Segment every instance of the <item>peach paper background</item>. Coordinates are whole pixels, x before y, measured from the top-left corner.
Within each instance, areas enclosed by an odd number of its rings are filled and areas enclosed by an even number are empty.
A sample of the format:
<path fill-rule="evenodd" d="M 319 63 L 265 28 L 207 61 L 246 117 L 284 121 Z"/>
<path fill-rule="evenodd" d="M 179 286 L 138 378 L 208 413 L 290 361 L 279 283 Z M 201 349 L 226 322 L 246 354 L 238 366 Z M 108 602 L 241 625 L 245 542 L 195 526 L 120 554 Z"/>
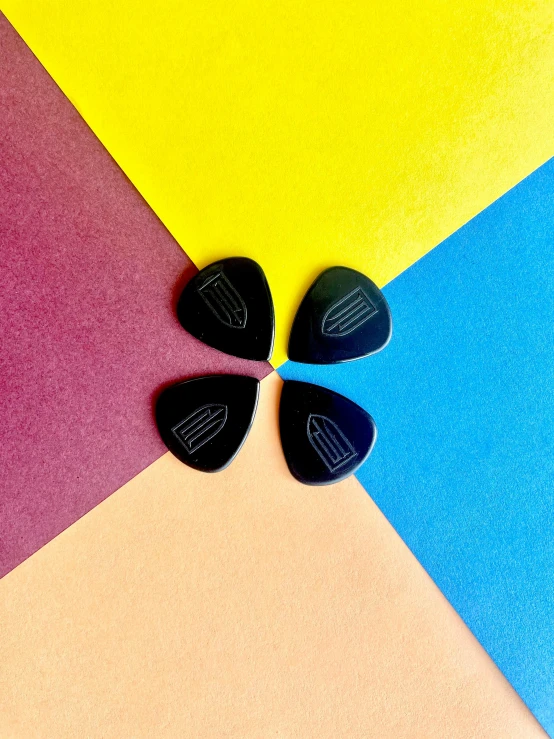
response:
<path fill-rule="evenodd" d="M 219 476 L 196 473 L 166 454 L 0 581 L 0 735 L 4 737 L 192 737 L 359 739 L 368 737 L 485 738 L 544 736 L 534 719 L 354 478 L 327 488 L 305 488 L 292 479 L 279 452 L 277 405 L 281 381 L 275 373 L 263 380 L 260 407 L 251 433 L 238 459 Z"/>

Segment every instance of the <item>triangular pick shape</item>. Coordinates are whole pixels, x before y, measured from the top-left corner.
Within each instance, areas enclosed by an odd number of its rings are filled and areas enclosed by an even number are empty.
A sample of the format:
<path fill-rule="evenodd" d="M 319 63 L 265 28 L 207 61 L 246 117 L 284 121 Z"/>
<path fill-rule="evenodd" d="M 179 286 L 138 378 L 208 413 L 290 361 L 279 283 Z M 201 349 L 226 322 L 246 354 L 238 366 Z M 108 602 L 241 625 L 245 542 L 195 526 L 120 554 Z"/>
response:
<path fill-rule="evenodd" d="M 304 382 L 284 381 L 280 404 L 279 418 L 281 441 L 286 461 L 293 476 L 302 483 L 312 485 L 330 484 L 342 480 L 357 470 L 370 454 L 377 436 L 377 429 L 372 418 L 365 410 L 345 397 L 325 388 Z"/>
<path fill-rule="evenodd" d="M 361 273 L 346 267 L 332 267 L 323 272 L 312 285 L 303 300 L 296 314 L 289 341 L 288 356 L 293 361 L 314 364 L 334 364 L 367 356 L 382 350 L 390 339 L 392 332 L 392 321 L 389 307 L 383 294 L 371 280 Z"/>
<path fill-rule="evenodd" d="M 210 346 L 231 355 L 252 360 L 270 360 L 273 348 L 275 325 L 273 302 L 268 284 L 262 269 L 255 261 L 242 257 L 233 257 L 216 262 L 203 269 L 187 283 L 178 301 L 177 312 L 181 325 L 194 336 Z"/>
<path fill-rule="evenodd" d="M 214 375 L 178 383 L 164 390 L 157 401 L 155 413 L 158 428 L 164 442 L 170 451 L 184 463 L 196 469 L 208 472 L 217 472 L 228 466 L 235 457 L 245 441 L 253 421 L 258 401 L 260 382 L 255 378 L 232 375 Z"/>

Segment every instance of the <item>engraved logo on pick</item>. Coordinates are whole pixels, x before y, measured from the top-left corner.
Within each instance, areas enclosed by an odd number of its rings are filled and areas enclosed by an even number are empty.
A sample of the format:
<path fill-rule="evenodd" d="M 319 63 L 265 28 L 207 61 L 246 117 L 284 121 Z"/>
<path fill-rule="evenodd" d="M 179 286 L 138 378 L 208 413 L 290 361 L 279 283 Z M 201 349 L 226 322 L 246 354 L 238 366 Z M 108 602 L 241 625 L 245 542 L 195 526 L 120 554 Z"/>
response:
<path fill-rule="evenodd" d="M 309 441 L 330 472 L 335 472 L 359 455 L 350 442 L 334 421 L 324 416 L 310 413 L 307 424 L 307 433 Z"/>
<path fill-rule="evenodd" d="M 232 328 L 245 328 L 247 319 L 247 309 L 245 304 L 238 292 L 223 272 L 218 272 L 206 280 L 197 290 L 211 311 L 221 323 Z"/>
<path fill-rule="evenodd" d="M 361 288 L 356 288 L 332 305 L 326 312 L 323 318 L 322 325 L 322 331 L 324 335 L 339 337 L 347 335 L 354 331 L 368 321 L 377 311 L 376 307 L 367 296 Z"/>
<path fill-rule="evenodd" d="M 192 454 L 217 435 L 223 427 L 227 419 L 228 411 L 227 406 L 219 404 L 209 404 L 201 407 L 196 410 L 187 417 L 172 428 L 172 432 L 180 442 L 188 453 Z"/>

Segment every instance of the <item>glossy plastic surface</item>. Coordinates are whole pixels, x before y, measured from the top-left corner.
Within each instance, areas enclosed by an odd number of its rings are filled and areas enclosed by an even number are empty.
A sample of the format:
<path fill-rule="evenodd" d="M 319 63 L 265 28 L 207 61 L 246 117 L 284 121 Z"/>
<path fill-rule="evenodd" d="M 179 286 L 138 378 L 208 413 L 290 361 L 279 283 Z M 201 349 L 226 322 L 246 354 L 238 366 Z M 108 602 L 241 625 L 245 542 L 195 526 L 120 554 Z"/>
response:
<path fill-rule="evenodd" d="M 286 381 L 283 387 L 280 405 L 280 433 L 283 450 L 289 468 L 294 477 L 302 483 L 312 485 L 325 485 L 344 479 L 357 470 L 369 455 L 375 442 L 377 431 L 373 418 L 363 409 L 345 397 L 325 388 L 302 382 Z"/>
<path fill-rule="evenodd" d="M 335 364 L 367 356 L 383 349 L 390 340 L 392 332 L 392 320 L 388 305 L 381 291 L 371 280 L 361 273 L 349 268 L 337 266 L 327 269 L 315 280 L 303 300 L 296 315 L 290 337 L 288 353 L 292 361 L 313 364 Z"/>
<path fill-rule="evenodd" d="M 156 421 L 163 440 L 168 448 L 179 460 L 196 469 L 207 472 L 216 472 L 224 469 L 231 463 L 244 443 L 253 422 L 259 395 L 259 381 L 255 378 L 232 375 L 216 375 L 191 380 L 173 385 L 162 392 L 156 404 Z"/>
<path fill-rule="evenodd" d="M 216 262 L 201 270 L 185 287 L 180 297 L 177 310 L 180 323 L 191 334 L 205 343 L 228 354 L 252 360 L 269 360 L 273 350 L 275 323 L 273 303 L 268 284 L 262 269 L 255 261 L 242 257 L 233 257 Z"/>

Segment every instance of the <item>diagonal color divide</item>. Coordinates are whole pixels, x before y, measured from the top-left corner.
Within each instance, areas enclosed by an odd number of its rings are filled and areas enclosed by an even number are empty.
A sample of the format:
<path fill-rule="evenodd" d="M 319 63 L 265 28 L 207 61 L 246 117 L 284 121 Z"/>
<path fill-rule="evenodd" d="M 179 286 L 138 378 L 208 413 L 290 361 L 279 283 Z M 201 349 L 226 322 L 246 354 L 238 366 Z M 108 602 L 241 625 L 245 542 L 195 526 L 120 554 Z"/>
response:
<path fill-rule="evenodd" d="M 358 474 L 360 481 L 546 729 L 554 736 L 554 164 L 553 159 L 384 288 L 395 322 L 394 338 L 381 354 L 341 367 L 311 367 L 286 363 L 279 371 L 286 378 L 314 382 L 331 387 L 361 404 L 375 419 L 380 435 L 372 455 Z"/>
<path fill-rule="evenodd" d="M 137 116 L 138 80 L 125 66 L 134 58 L 119 56 L 120 65 L 111 64 L 115 50 L 130 49 L 144 19 L 137 12 L 126 19 L 130 22 L 103 27 L 104 52 L 94 65 L 83 64 L 100 26 L 93 22 L 104 3 L 90 3 L 82 12 L 92 14 L 89 27 L 80 20 L 73 26 L 69 4 L 48 3 L 33 11 L 32 4 L 3 3 L 35 51 L 186 249 L 202 264 L 229 251 L 229 243 L 238 244 L 233 250 L 261 260 L 275 288 L 281 330 L 285 331 L 294 303 L 294 285 L 300 293 L 320 267 L 337 260 L 368 271 L 382 285 L 547 157 L 552 147 L 550 86 L 551 55 L 545 46 L 549 9 L 537 3 L 532 9 L 511 9 L 511 16 L 502 2 L 479 14 L 474 9 L 455 37 L 446 32 L 466 4 L 455 8 L 437 8 L 432 21 L 394 18 L 395 9 L 369 19 L 361 10 L 362 24 L 353 24 L 355 35 L 377 29 L 377 43 L 357 54 L 353 68 L 341 67 L 342 76 L 330 74 L 327 118 L 313 118 L 312 111 L 322 102 L 316 85 L 314 95 L 306 98 L 304 85 L 312 84 L 315 71 L 301 52 L 306 40 L 291 38 L 282 58 L 267 46 L 270 62 L 262 69 L 251 63 L 245 75 L 229 67 L 226 79 L 240 109 L 222 105 L 210 128 L 195 127 L 204 122 L 201 101 L 209 107 L 218 85 L 194 87 L 198 97 L 188 95 L 187 129 L 176 131 L 181 112 L 171 107 L 176 98 L 164 99 L 163 92 L 175 81 L 172 76 L 196 86 L 213 79 L 214 69 L 208 63 L 199 77 L 200 82 L 191 79 L 191 64 L 172 66 L 168 45 L 157 47 L 162 59 L 154 54 L 137 66 L 143 70 L 170 66 L 167 83 L 154 90 L 149 109 L 140 108 L 141 120 Z M 126 266 L 137 280 L 135 300 L 150 315 L 141 299 L 174 283 L 169 245 L 175 246 L 136 194 L 126 196 L 132 206 L 122 205 L 117 195 L 124 181 L 112 163 L 100 165 L 100 174 L 93 174 L 94 167 L 81 173 L 79 164 L 65 165 L 58 155 L 64 152 L 65 128 L 81 131 L 65 139 L 73 157 L 83 146 L 88 166 L 99 156 L 110 162 L 58 92 L 40 106 L 46 75 L 36 67 L 29 75 L 23 65 L 9 82 L 20 85 L 16 98 L 31 122 L 28 129 L 18 129 L 12 101 L 3 107 L 8 126 L 2 127 L 3 143 L 12 155 L 3 158 L 4 173 L 17 197 L 17 187 L 24 187 L 23 212 L 9 207 L 9 239 L 23 222 L 32 230 L 34 214 L 47 212 L 55 224 L 47 223 L 47 232 L 21 234 L 27 245 L 35 244 L 36 255 L 51 236 L 65 250 L 69 243 L 73 276 L 88 277 L 89 259 L 77 253 L 109 242 L 102 265 L 103 294 L 122 297 L 121 259 L 130 259 Z M 31 450 L 51 474 L 60 476 L 62 494 L 57 505 L 50 509 L 36 487 L 25 480 L 13 497 L 14 527 L 8 537 L 2 534 L 8 569 L 98 502 L 160 453 L 157 437 L 151 436 L 153 456 L 136 459 L 131 444 L 112 445 L 110 457 L 105 435 L 100 455 L 89 441 L 104 430 L 94 417 L 70 407 L 72 424 L 55 424 L 55 434 L 26 438 Z M 515 633 L 507 668 L 500 664 L 547 727 L 552 708 L 548 705 L 549 646 L 541 626 L 542 610 L 529 633 Z M 382 32 L 392 22 L 399 38 L 409 37 L 414 26 L 414 50 L 426 46 L 407 78 L 409 85 L 397 84 L 389 90 L 379 77 L 371 77 L 372 87 L 360 68 L 362 62 L 373 62 L 368 68 L 381 69 L 376 54 L 390 50 Z M 240 45 L 260 44 L 269 27 L 278 36 L 288 30 L 290 19 L 281 18 L 281 25 L 263 24 L 263 32 L 236 40 L 242 23 L 253 20 L 240 8 L 237 23 L 219 23 L 211 38 L 197 34 L 198 43 L 217 44 L 212 59 L 215 70 L 222 62 L 240 56 Z M 83 378 L 104 382 L 98 406 L 102 421 L 120 407 L 119 421 L 126 422 L 127 395 L 139 372 L 115 382 L 115 404 L 106 395 L 107 386 L 100 372 Z M 74 326 L 76 332 L 94 338 L 88 358 L 106 355 L 106 331 L 112 324 L 98 323 L 98 313 L 92 327 L 101 332 L 89 334 L 79 319 Z M 316 72 L 324 75 L 343 52 L 352 60 L 353 50 L 345 50 L 351 31 L 337 25 L 338 42 L 333 45 L 331 59 Z M 144 137 L 146 127 L 155 134 L 161 104 L 167 114 L 165 140 L 172 140 L 173 164 L 160 136 L 148 147 Z M 6 447 L 14 471 L 22 460 L 34 476 L 35 469 L 24 459 L 25 448 L 15 444 L 9 429 L 4 429 L 10 445 Z M 315 20 L 314 46 L 326 47 L 331 37 L 319 20 L 306 17 L 301 9 L 300 25 Z M 405 73 L 406 45 L 388 60 L 387 77 Z M 48 347 L 41 345 L 43 354 L 33 353 L 43 368 L 45 356 L 60 380 L 59 369 L 67 367 L 66 358 L 48 355 Z M 470 624 L 485 645 L 492 608 L 483 614 L 481 608 L 476 625 Z M 135 429 L 142 440 L 153 430 L 142 406 Z M 73 207 L 72 239 L 60 238 L 59 224 L 67 225 L 67 207 Z M 390 91 L 404 91 L 402 115 L 389 125 L 392 113 L 399 114 Z M 530 634 L 538 637 L 530 668 L 523 654 Z M 112 368 L 124 359 L 131 366 L 133 353 L 120 355 L 121 343 L 113 331 L 108 331 L 119 353 Z M 172 366 L 185 370 L 175 344 L 164 373 Z M 153 36 L 169 32 L 167 17 L 157 17 Z M 81 473 L 95 490 L 83 505 Z M 549 603 L 549 580 L 531 603 Z M 8 376 L 8 395 L 3 398 L 18 404 L 17 388 Z M 424 549 L 419 551 L 402 528 L 390 517 L 429 569 Z M 135 274 L 137 265 L 156 264 L 155 274 Z M 1 49 L 8 62 L 19 42 L 11 41 Z M 272 128 L 262 125 L 266 110 L 276 109 Z M 251 96 L 251 81 L 272 94 Z M 208 367 L 219 367 L 220 355 L 205 355 Z M 33 115 L 40 120 L 43 133 L 37 137 L 33 131 Z M 169 305 L 164 312 L 168 335 L 173 324 Z M 33 541 L 31 529 L 38 519 L 44 527 Z M 304 62 L 304 75 L 297 76 L 292 61 Z M 176 33 L 189 34 L 195 23 L 178 26 Z M 436 579 L 462 613 L 447 584 Z M 365 114 L 378 102 L 385 102 L 371 118 Z M 90 236 L 83 225 L 102 223 Z M 286 73 L 281 88 L 274 84 L 281 70 Z M 429 47 L 429 40 L 445 31 L 445 37 Z M 443 57 L 453 44 L 462 44 L 457 52 Z M 56 193 L 62 193 L 65 209 L 56 205 Z M 519 146 L 514 151 L 504 143 L 516 138 Z M 35 167 L 46 148 L 46 166 Z M 136 341 L 143 353 L 146 330 Z M 347 106 L 338 93 L 339 86 L 348 94 Z M 482 64 L 481 74 L 475 78 L 473 64 Z M 139 373 L 144 383 L 155 378 L 147 373 Z M 63 453 L 64 465 L 61 468 L 55 455 Z M 284 102 L 294 100 L 298 105 L 285 109 Z M 117 202 L 114 218 L 105 216 Z M 294 121 L 296 137 L 287 136 Z M 294 89 L 293 79 L 301 80 L 300 89 Z M 169 271 L 161 274 L 160 258 Z M 156 307 L 152 314 L 155 323 L 160 314 Z M 60 322 L 59 304 L 56 303 L 56 321 Z M 249 137 L 240 138 L 252 123 Z M 16 260 L 10 269 L 25 267 Z M 155 338 L 150 351 L 159 352 Z M 75 349 L 72 335 L 67 350 Z M 240 193 L 230 180 L 241 183 Z M 400 145 L 399 135 L 407 145 L 406 151 Z M 354 144 L 364 141 L 361 153 Z M 234 149 L 238 156 L 224 159 Z M 54 418 L 48 405 L 41 408 Z M 22 268 L 17 278 L 25 277 L 26 269 Z M 62 130 L 59 140 L 51 132 Z M 126 85 L 117 76 L 125 73 Z M 148 84 L 148 73 L 139 82 Z M 148 366 L 161 369 L 155 360 Z M 79 258 L 87 259 L 84 270 Z M 78 36 L 87 28 L 87 38 Z"/>
<path fill-rule="evenodd" d="M 302 487 L 290 475 L 278 446 L 277 407 L 281 383 L 275 372 L 262 381 L 258 415 L 240 456 L 220 475 L 202 475 L 166 454 L 0 582 L 0 736 L 21 739 L 36 736 L 101 739 L 177 737 L 184 739 L 287 737 L 308 739 L 424 737 L 428 739 L 497 739 L 501 737 L 541 739 L 544 733 L 353 476 L 340 484 L 318 489 Z"/>
<path fill-rule="evenodd" d="M 322 269 L 336 263 L 361 269 L 381 287 L 549 158 L 554 152 L 552 0 L 534 2 L 409 0 L 391 3 L 280 0 L 196 3 L 95 0 L 77 4 L 62 0 L 0 0 L 0 7 L 177 240 L 199 267 L 229 254 L 247 255 L 262 263 L 275 297 L 278 330 L 274 366 L 281 364 L 293 312 L 311 281 Z"/>
<path fill-rule="evenodd" d="M 166 452 L 153 421 L 152 397 L 162 384 L 196 374 L 227 371 L 262 376 L 271 370 L 268 364 L 239 361 L 200 344 L 179 326 L 172 301 L 178 282 L 194 273 L 195 268 L 8 23 L 0 15 L 0 241 L 3 275 L 0 285 L 0 394 L 2 406 L 0 436 L 0 577 Z"/>

